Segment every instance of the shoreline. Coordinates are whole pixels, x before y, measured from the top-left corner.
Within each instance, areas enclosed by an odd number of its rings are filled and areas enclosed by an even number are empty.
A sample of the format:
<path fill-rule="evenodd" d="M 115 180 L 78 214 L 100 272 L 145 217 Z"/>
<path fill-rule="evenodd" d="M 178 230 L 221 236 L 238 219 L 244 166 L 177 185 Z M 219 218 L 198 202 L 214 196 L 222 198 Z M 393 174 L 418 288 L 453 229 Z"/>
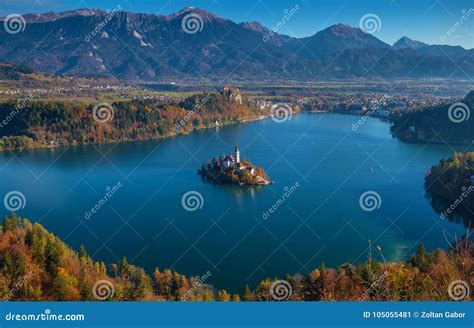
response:
<path fill-rule="evenodd" d="M 169 138 L 180 136 L 185 136 L 197 131 L 214 128 L 218 128 L 238 124 L 244 124 L 264 120 L 270 118 L 270 115 L 260 115 L 260 116 L 240 118 L 236 121 L 227 123 L 221 125 L 207 126 L 200 126 L 184 133 L 171 133 L 163 136 L 148 138 L 142 138 L 122 140 L 117 140 L 108 142 L 94 143 L 79 143 L 51 145 L 42 145 L 24 149 L 0 149 L 0 152 L 19 152 L 42 149 L 53 149 L 65 147 L 96 145 L 102 145 L 122 143 L 145 141 L 162 140 Z M 401 137 L 389 131 L 393 138 L 397 139 L 402 142 L 407 144 L 430 145 L 466 146 L 470 146 L 474 147 L 474 143 L 452 142 L 412 139 L 401 138 Z M 348 113 L 337 111 L 329 111 L 301 111 L 295 114 L 307 114 L 311 115 L 332 114 L 348 116 L 361 117 L 365 115 L 361 113 Z M 372 116 L 372 118 L 391 124 L 390 118 Z"/>
<path fill-rule="evenodd" d="M 189 135 L 194 132 L 207 129 L 216 128 L 238 124 L 249 123 L 264 120 L 270 117 L 268 116 L 256 116 L 251 118 L 239 119 L 238 121 L 226 123 L 218 126 L 200 126 L 193 129 L 188 132 L 184 133 L 172 133 L 162 136 L 151 138 L 142 138 L 122 140 L 117 140 L 108 142 L 94 143 L 83 143 L 61 144 L 50 146 L 52 145 L 35 146 L 30 148 L 22 149 L 0 149 L 0 153 L 5 152 L 20 152 L 33 150 L 46 149 L 54 149 L 66 147 L 82 146 L 101 145 L 114 144 L 134 142 L 145 141 L 162 140 L 179 136 L 184 136 Z"/>

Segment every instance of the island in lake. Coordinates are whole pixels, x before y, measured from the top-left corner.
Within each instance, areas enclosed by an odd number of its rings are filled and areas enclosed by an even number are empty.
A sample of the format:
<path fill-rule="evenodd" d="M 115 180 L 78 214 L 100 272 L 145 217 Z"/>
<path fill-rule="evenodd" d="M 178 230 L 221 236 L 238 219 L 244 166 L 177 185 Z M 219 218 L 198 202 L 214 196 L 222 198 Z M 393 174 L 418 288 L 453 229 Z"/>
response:
<path fill-rule="evenodd" d="M 241 161 L 240 158 L 240 152 L 237 144 L 233 154 L 226 155 L 222 155 L 218 158 L 210 160 L 199 169 L 198 173 L 207 181 L 218 184 L 229 184 L 250 185 L 268 185 L 274 183 L 270 181 L 263 168 L 257 167 L 247 160 Z"/>

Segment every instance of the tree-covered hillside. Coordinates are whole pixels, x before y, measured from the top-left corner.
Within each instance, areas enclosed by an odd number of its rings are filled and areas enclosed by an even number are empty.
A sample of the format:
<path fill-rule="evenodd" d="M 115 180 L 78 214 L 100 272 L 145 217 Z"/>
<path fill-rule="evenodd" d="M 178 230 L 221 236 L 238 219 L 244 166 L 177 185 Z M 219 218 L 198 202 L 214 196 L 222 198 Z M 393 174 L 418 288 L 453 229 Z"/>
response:
<path fill-rule="evenodd" d="M 472 223 L 474 208 L 474 152 L 468 152 L 466 153 L 456 153 L 450 158 L 442 160 L 430 169 L 425 178 L 425 188 L 428 196 L 431 200 L 433 208 L 441 213 L 442 217 L 455 220 L 463 220 L 465 226 L 472 229 Z"/>
<path fill-rule="evenodd" d="M 239 122 L 243 119 L 255 118 L 262 115 L 258 107 L 245 96 L 235 89 L 227 89 L 220 92 L 200 94 L 192 96 L 181 101 L 167 101 L 144 99 L 135 100 L 127 102 L 116 102 L 112 104 L 89 104 L 70 102 L 59 102 L 33 101 L 29 99 L 24 99 L 0 104 L 0 150 L 25 149 L 40 147 L 48 147 L 62 145 L 117 142 L 121 141 L 151 139 L 187 133 L 195 129 Z"/>
<path fill-rule="evenodd" d="M 473 248 L 468 245 L 467 240 L 458 243 L 448 252 L 439 249 L 427 254 L 422 244 L 412 257 L 405 261 L 390 263 L 382 263 L 375 260 L 375 252 L 382 254 L 382 249 L 377 246 L 373 247 L 374 257 L 370 246 L 367 262 L 355 265 L 345 264 L 336 269 L 325 268 L 324 263 L 317 269 L 305 275 L 286 276 L 285 280 L 267 279 L 263 281 L 252 291 L 248 286 L 244 288 L 242 296 L 230 294 L 223 290 L 218 291 L 208 284 L 212 279 L 212 273 L 208 272 L 205 276 L 189 278 L 172 271 L 156 269 L 151 276 L 141 268 L 128 263 L 124 257 L 120 263 L 108 265 L 94 260 L 89 256 L 85 248 L 81 247 L 79 252 L 74 251 L 58 238 L 47 231 L 40 224 L 33 224 L 12 214 L 4 219 L 0 232 L 0 299 L 14 301 L 23 300 L 102 300 L 125 301 L 140 300 L 157 301 L 161 300 L 176 301 L 240 301 L 269 301 L 282 300 L 305 301 L 358 300 L 366 301 L 375 300 L 405 301 L 414 300 L 453 300 L 453 282 L 469 282 L 474 265 Z M 472 295 L 466 292 L 463 296 L 464 300 L 470 300 Z"/>
<path fill-rule="evenodd" d="M 403 141 L 411 142 L 434 143 L 463 144 L 474 144 L 474 91 L 471 91 L 467 96 L 458 103 L 441 105 L 433 107 L 422 108 L 414 111 L 403 113 L 397 116 L 392 117 L 392 123 L 391 131 L 393 135 L 399 138 Z"/>

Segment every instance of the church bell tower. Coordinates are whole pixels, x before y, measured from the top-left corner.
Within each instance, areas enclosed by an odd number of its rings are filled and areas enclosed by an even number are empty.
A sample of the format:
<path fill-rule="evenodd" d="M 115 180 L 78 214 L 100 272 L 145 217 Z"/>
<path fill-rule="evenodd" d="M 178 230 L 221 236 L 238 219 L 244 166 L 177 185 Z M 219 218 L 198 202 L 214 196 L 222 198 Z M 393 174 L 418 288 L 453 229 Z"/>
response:
<path fill-rule="evenodd" d="M 238 148 L 238 146 L 236 143 L 235 150 L 235 157 L 236 163 L 240 163 L 240 152 Z"/>

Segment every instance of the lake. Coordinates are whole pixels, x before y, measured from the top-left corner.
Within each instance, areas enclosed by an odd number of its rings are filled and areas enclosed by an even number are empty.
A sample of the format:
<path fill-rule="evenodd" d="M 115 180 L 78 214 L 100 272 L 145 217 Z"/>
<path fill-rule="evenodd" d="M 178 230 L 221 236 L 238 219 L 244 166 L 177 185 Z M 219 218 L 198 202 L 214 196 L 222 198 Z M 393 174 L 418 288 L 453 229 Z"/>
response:
<path fill-rule="evenodd" d="M 421 241 L 429 249 L 448 246 L 447 241 L 463 235 L 467 229 L 461 224 L 443 220 L 434 212 L 424 194 L 423 182 L 426 171 L 441 159 L 451 155 L 454 150 L 447 146 L 405 144 L 390 136 L 388 123 L 371 118 L 359 126 L 353 126 L 362 117 L 326 114 L 302 114 L 282 123 L 267 120 L 200 131 L 188 135 L 162 140 L 104 145 L 93 145 L 34 150 L 16 154 L 9 152 L 0 153 L 1 197 L 12 190 L 22 192 L 26 200 L 25 206 L 18 214 L 40 223 L 75 249 L 84 244 L 93 258 L 107 263 L 118 262 L 123 255 L 132 263 L 145 268 L 151 275 L 155 267 L 168 268 L 189 276 L 212 273 L 207 282 L 232 292 L 242 292 L 246 283 L 253 287 L 264 278 L 312 271 L 323 262 L 329 266 L 366 261 L 369 243 L 381 246 L 384 261 L 404 259 L 412 254 Z M 220 186 L 204 183 L 197 174 L 197 169 L 210 158 L 233 151 L 237 142 L 243 157 L 264 168 L 275 185 L 263 187 Z M 360 206 L 360 198 L 366 191 L 376 196 Z M 184 194 L 192 196 L 183 203 Z M 2 203 L 2 215 L 8 213 Z"/>

